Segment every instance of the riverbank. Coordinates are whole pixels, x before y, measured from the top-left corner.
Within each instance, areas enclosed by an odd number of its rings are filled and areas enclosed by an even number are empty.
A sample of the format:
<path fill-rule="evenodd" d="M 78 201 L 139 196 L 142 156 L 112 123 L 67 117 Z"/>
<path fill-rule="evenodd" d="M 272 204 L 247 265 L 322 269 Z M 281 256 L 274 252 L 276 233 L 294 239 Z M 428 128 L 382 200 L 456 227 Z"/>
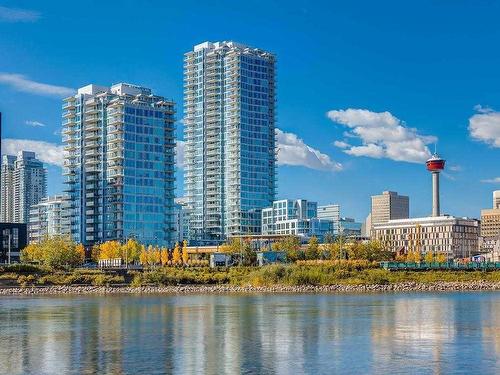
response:
<path fill-rule="evenodd" d="M 358 285 L 350 285 L 340 284 L 316 286 L 312 285 L 294 286 L 285 285 L 261 286 L 211 285 L 188 285 L 166 286 L 142 286 L 138 287 L 122 286 L 90 286 L 76 285 L 54 286 L 8 287 L 0 288 L 0 296 L 15 295 L 86 295 L 90 294 L 101 295 L 124 294 L 164 294 L 168 295 L 179 294 L 215 294 L 238 293 L 356 293 L 379 292 L 423 292 L 476 291 L 500 291 L 500 282 L 474 281 L 472 282 L 446 282 L 424 283 L 408 282 L 383 285 L 376 284 Z"/>

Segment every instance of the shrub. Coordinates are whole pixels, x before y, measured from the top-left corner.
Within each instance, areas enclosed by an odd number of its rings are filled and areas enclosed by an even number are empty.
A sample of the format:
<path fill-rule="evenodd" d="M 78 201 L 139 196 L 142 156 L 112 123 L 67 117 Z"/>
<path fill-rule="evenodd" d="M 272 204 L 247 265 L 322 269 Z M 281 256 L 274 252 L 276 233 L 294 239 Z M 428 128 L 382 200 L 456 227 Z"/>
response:
<path fill-rule="evenodd" d="M 43 274 L 47 272 L 47 271 L 48 270 L 41 266 L 37 265 L 22 263 L 18 263 L 20 264 L 16 264 L 6 265 L 2 266 L 2 271 L 5 272 L 21 273 L 36 274 Z"/>

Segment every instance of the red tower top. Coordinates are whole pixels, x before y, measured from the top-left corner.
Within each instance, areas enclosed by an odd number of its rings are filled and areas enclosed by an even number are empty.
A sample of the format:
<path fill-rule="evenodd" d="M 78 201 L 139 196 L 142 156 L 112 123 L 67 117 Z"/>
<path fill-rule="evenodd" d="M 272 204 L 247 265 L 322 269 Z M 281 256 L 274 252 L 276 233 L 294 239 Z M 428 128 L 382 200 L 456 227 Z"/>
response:
<path fill-rule="evenodd" d="M 426 161 L 426 165 L 427 169 L 428 170 L 432 172 L 439 172 L 443 170 L 445 166 L 445 160 L 440 158 L 438 154 L 434 154 L 431 158 Z"/>

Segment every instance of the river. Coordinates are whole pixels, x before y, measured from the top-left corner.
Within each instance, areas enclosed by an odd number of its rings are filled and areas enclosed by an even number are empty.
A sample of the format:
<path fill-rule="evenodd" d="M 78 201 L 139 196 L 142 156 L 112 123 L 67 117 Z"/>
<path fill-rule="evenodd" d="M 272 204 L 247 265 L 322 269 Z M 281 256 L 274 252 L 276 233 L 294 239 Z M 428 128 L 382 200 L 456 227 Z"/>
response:
<path fill-rule="evenodd" d="M 6 374 L 259 374 L 391 374 L 404 373 L 427 374 L 500 374 L 500 292 L 471 292 L 467 293 L 394 293 L 338 295 L 332 294 L 248 294 L 168 296 L 164 295 L 0 297 L 0 374 Z"/>

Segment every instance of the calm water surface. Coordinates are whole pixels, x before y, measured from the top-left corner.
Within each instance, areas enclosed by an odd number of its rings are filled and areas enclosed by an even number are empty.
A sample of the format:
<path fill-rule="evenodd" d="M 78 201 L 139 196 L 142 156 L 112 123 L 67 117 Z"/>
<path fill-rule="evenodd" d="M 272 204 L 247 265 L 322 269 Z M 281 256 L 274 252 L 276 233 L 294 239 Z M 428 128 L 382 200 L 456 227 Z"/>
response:
<path fill-rule="evenodd" d="M 424 374 L 500 374 L 500 292 L 482 293 L 396 294 L 347 295 L 310 294 L 264 295 L 135 296 L 13 297 L 0 297 L 0 374 L 167 374 L 174 373 L 241 374 L 325 374 L 342 373 L 365 374 L 407 373 Z"/>

